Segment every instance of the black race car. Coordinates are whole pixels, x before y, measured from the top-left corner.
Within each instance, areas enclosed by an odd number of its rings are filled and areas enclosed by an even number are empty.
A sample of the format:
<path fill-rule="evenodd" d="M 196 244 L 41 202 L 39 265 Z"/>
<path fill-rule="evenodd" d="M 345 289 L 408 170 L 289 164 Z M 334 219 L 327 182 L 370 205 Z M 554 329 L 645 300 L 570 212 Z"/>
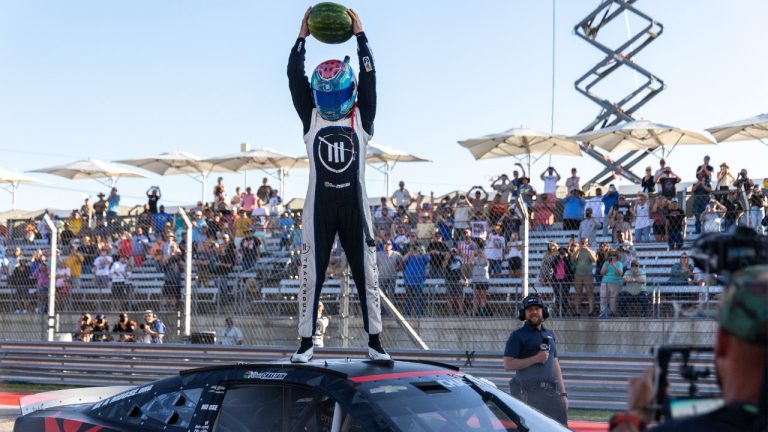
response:
<path fill-rule="evenodd" d="M 106 387 L 49 392 L 22 398 L 22 416 L 15 421 L 14 432 L 192 431 L 196 432 L 293 431 L 329 432 L 382 431 L 562 431 L 567 429 L 497 388 L 488 381 L 474 378 L 449 365 L 422 361 L 379 362 L 347 359 L 320 361 L 303 364 L 279 363 L 226 365 L 185 371 L 176 376 L 134 387 Z"/>

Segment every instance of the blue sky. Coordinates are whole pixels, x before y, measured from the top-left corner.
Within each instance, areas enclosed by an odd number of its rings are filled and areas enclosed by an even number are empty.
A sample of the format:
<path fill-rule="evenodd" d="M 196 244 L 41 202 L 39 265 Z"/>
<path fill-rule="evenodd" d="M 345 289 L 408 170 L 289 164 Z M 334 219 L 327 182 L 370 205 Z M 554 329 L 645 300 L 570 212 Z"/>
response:
<path fill-rule="evenodd" d="M 148 156 L 166 151 L 185 150 L 207 157 L 237 152 L 242 141 L 296 155 L 304 154 L 300 123 L 291 104 L 284 67 L 308 2 L 202 1 L 0 1 L 0 167 L 22 171 L 61 164 L 88 157 L 111 160 Z M 513 159 L 477 161 L 455 141 L 522 126 L 549 131 L 551 110 L 552 1 L 496 1 L 474 2 L 346 1 L 360 13 L 377 61 L 379 98 L 375 141 L 431 159 L 432 163 L 397 165 L 391 183 L 404 178 L 410 191 L 437 194 L 488 182 L 489 177 L 512 170 Z M 768 37 L 768 2 L 757 0 L 730 2 L 641 0 L 635 6 L 665 25 L 664 34 L 638 56 L 635 61 L 662 78 L 669 87 L 641 110 L 644 118 L 658 122 L 700 129 L 768 112 L 768 60 L 763 46 Z M 595 117 L 599 108 L 575 91 L 572 83 L 602 57 L 598 51 L 576 37 L 571 30 L 599 1 L 556 1 L 554 132 L 575 134 Z M 690 178 L 703 154 L 711 154 L 714 165 L 727 160 L 733 169 L 746 168 L 752 173 L 767 176 L 768 147 L 758 142 L 736 142 L 718 146 L 677 148 L 668 159 L 673 169 Z M 68 180 L 40 174 L 33 175 L 49 183 L 47 187 L 21 186 L 17 208 L 73 208 L 106 188 L 92 180 Z M 145 180 L 121 179 L 118 184 L 125 205 L 144 202 L 143 193 L 151 185 L 161 186 L 167 204 L 193 203 L 200 195 L 200 185 L 186 176 L 154 177 Z M 354 42 L 326 46 L 313 39 L 308 44 L 307 69 L 328 58 L 354 57 Z M 551 163 L 564 174 L 574 165 L 586 180 L 602 167 L 587 156 L 582 158 L 554 157 Z M 304 197 L 308 171 L 293 170 L 286 181 L 287 197 Z M 369 168 L 367 178 L 370 196 L 384 194 L 385 175 Z M 617 95 L 635 86 L 632 74 L 624 74 L 602 90 Z M 223 176 L 230 191 L 245 181 L 242 173 Z M 621 38 L 626 32 L 623 19 L 606 33 Z M 248 183 L 257 186 L 263 174 L 254 170 L 248 174 Z M 0 211 L 10 209 L 10 195 L 1 193 Z M 533 166 L 536 176 L 548 165 L 546 157 Z"/>

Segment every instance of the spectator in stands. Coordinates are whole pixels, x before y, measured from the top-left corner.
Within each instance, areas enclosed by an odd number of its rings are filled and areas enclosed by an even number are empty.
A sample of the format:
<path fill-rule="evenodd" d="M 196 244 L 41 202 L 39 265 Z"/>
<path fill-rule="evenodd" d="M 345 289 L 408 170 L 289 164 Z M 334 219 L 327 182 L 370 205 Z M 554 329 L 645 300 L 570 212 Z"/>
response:
<path fill-rule="evenodd" d="M 572 315 L 570 300 L 570 288 L 574 281 L 573 266 L 568 249 L 564 247 L 560 247 L 554 255 L 554 260 L 551 261 L 552 268 L 551 272 L 552 276 L 552 286 L 554 295 L 555 303 L 559 316 L 567 316 Z"/>
<path fill-rule="evenodd" d="M 130 319 L 127 313 L 120 313 L 119 318 L 112 327 L 113 339 L 119 342 L 135 342 L 135 334 L 138 329 L 138 325 L 135 321 Z"/>
<path fill-rule="evenodd" d="M 392 233 L 393 220 L 390 214 L 390 209 L 387 207 L 383 207 L 379 216 L 376 216 L 374 220 L 374 225 L 375 229 L 380 230 L 384 230 L 385 232 Z"/>
<path fill-rule="evenodd" d="M 651 217 L 651 207 L 645 192 L 639 193 L 631 211 L 634 216 L 634 234 L 633 238 L 634 242 L 650 242 L 650 237 L 651 229 L 653 225 L 653 220 Z"/>
<path fill-rule="evenodd" d="M 161 197 L 161 192 L 159 186 L 152 186 L 147 190 L 146 195 L 148 200 L 147 204 L 149 213 L 153 215 L 158 212 L 158 203 Z"/>
<path fill-rule="evenodd" d="M 497 225 L 499 220 L 504 216 L 508 210 L 509 204 L 503 201 L 501 194 L 496 193 L 492 201 L 488 205 L 487 219 L 491 225 Z"/>
<path fill-rule="evenodd" d="M 230 207 L 231 211 L 237 213 L 241 209 L 242 201 L 242 194 L 241 189 L 238 185 L 235 189 L 235 193 L 232 196 L 230 200 Z"/>
<path fill-rule="evenodd" d="M 652 228 L 654 236 L 656 242 L 663 242 L 667 241 L 667 230 L 666 226 L 667 222 L 667 216 L 669 208 L 669 201 L 662 196 L 657 196 L 654 200 L 651 210 L 651 216 L 653 220 L 653 226 Z"/>
<path fill-rule="evenodd" d="M 482 212 L 484 211 L 485 207 L 488 202 L 489 194 L 485 191 L 483 187 L 478 185 L 479 186 L 473 186 L 467 193 L 467 198 L 469 202 L 472 209 L 473 213 Z"/>
<path fill-rule="evenodd" d="M 462 263 L 462 275 L 467 282 L 470 278 L 472 273 L 472 259 L 478 249 L 478 245 L 472 238 L 472 232 L 468 229 L 464 229 L 462 232 L 462 237 L 456 244 Z"/>
<path fill-rule="evenodd" d="M 242 330 L 234 325 L 233 319 L 230 317 L 225 317 L 225 327 L 219 331 L 218 344 L 222 345 L 231 346 L 244 345 L 244 336 Z M 318 312 L 318 317 L 322 316 Z"/>
<path fill-rule="evenodd" d="M 63 229 L 60 229 L 59 234 L 59 241 L 62 246 L 69 246 L 75 238 L 75 236 L 69 226 L 69 222 L 63 224 Z M 35 238 L 36 232 L 35 230 L 27 230 L 27 240 L 29 243 L 33 242 Z M 31 224 L 27 224 L 28 227 L 32 228 Z"/>
<path fill-rule="evenodd" d="M 427 267 L 429 263 L 429 256 L 424 254 L 419 246 L 414 244 L 410 248 L 403 259 L 403 276 L 406 293 L 405 308 L 404 306 L 405 315 L 409 316 L 414 314 L 420 317 L 424 315 L 424 300 L 423 295 L 424 287 L 424 283 L 426 279 Z"/>
<path fill-rule="evenodd" d="M 226 189 L 223 181 L 223 177 L 218 177 L 217 182 L 213 189 L 213 208 L 217 210 L 220 209 L 222 203 L 226 204 Z"/>
<path fill-rule="evenodd" d="M 489 267 L 489 261 L 486 256 L 484 249 L 479 248 L 472 259 L 472 271 L 471 280 L 473 291 L 473 308 L 472 312 L 474 316 L 491 316 L 492 312 L 486 308 L 487 298 L 487 294 L 490 282 Z"/>
<path fill-rule="evenodd" d="M 633 241 L 632 232 L 632 228 L 630 223 L 624 219 L 624 215 L 620 212 L 615 212 L 613 220 L 614 220 L 613 224 L 612 235 L 613 240 L 616 244 L 620 244 L 625 242 L 632 243 Z"/>
<path fill-rule="evenodd" d="M 240 247 L 243 264 L 244 269 L 250 269 L 255 266 L 260 256 L 261 240 L 253 236 L 253 231 L 248 229 L 240 245 Z"/>
<path fill-rule="evenodd" d="M 544 183 L 543 194 L 547 194 L 546 198 L 550 200 L 554 203 L 557 189 L 557 182 L 561 180 L 561 176 L 560 175 L 555 168 L 550 166 L 541 173 L 540 178 Z"/>
<path fill-rule="evenodd" d="M 531 207 L 532 209 L 533 203 L 533 199 L 536 195 L 536 191 L 530 183 L 530 179 L 524 176 L 520 178 L 521 183 L 518 189 L 519 194 L 530 211 Z"/>
<path fill-rule="evenodd" d="M 707 206 L 701 215 L 700 220 L 703 232 L 707 233 L 720 232 L 721 230 L 723 218 L 726 212 L 726 207 L 714 198 L 711 198 Z"/>
<path fill-rule="evenodd" d="M 630 270 L 623 275 L 623 285 L 619 293 L 618 302 L 618 316 L 629 316 L 631 311 L 635 311 L 642 317 L 648 316 L 648 307 L 649 301 L 646 289 L 646 276 L 640 267 L 638 260 L 632 260 L 630 266 Z"/>
<path fill-rule="evenodd" d="M 85 198 L 83 204 L 80 208 L 80 212 L 84 221 L 85 227 L 89 227 L 89 228 L 93 226 L 93 219 L 94 213 L 93 206 L 90 202 L 89 198 Z"/>
<path fill-rule="evenodd" d="M 403 256 L 394 249 L 391 239 L 384 242 L 384 249 L 376 253 L 377 265 L 379 272 L 379 286 L 384 293 L 393 303 L 396 302 L 395 290 L 398 274 L 403 268 Z"/>
<path fill-rule="evenodd" d="M 113 260 L 106 249 L 101 249 L 98 257 L 94 261 L 95 276 L 94 277 L 96 287 L 102 292 L 110 291 L 110 270 Z"/>
<path fill-rule="evenodd" d="M 490 234 L 487 241 L 485 249 L 485 254 L 489 264 L 489 273 L 491 277 L 500 277 L 502 272 L 502 263 L 504 259 L 504 254 L 506 250 L 506 242 L 503 233 L 503 227 L 498 224 Z"/>
<path fill-rule="evenodd" d="M 601 229 L 602 228 L 604 233 L 608 232 L 607 231 L 607 223 L 605 219 L 606 211 L 605 203 L 603 201 L 602 189 L 598 187 L 595 190 L 595 195 L 587 200 L 585 207 L 585 213 L 587 209 L 592 209 L 592 216 Z"/>
<path fill-rule="evenodd" d="M 71 230 L 75 237 L 79 237 L 80 232 L 83 228 L 83 220 L 78 210 L 73 210 L 68 221 L 68 224 Z"/>
<path fill-rule="evenodd" d="M 165 208 L 164 205 L 160 205 L 157 213 L 152 216 L 156 234 L 164 233 L 165 228 L 166 224 L 173 223 L 173 217 L 165 212 Z"/>
<path fill-rule="evenodd" d="M 714 174 L 714 168 L 709 164 L 710 160 L 710 156 L 705 155 L 703 159 L 703 163 L 697 167 L 696 172 L 697 179 L 700 174 L 703 178 L 705 184 L 711 188 L 711 181 Z"/>
<path fill-rule="evenodd" d="M 470 220 L 470 225 L 473 239 L 477 242 L 479 246 L 484 247 L 488 236 L 488 221 L 486 220 L 485 213 L 481 210 L 476 210 L 473 214 Z"/>
<path fill-rule="evenodd" d="M 218 284 L 222 303 L 228 303 L 230 296 L 230 292 L 233 287 L 230 286 L 229 274 L 233 271 L 234 267 L 237 263 L 237 256 L 236 249 L 228 234 L 224 234 L 222 239 L 223 241 L 218 250 L 219 253 L 216 270 L 219 280 Z"/>
<path fill-rule="evenodd" d="M 14 289 L 15 295 L 15 314 L 25 314 L 32 310 L 30 302 L 30 295 L 29 291 L 34 288 L 33 276 L 27 259 L 22 257 L 18 260 L 18 264 L 8 279 L 8 286 Z"/>
<path fill-rule="evenodd" d="M 393 209 L 388 205 L 388 201 L 387 197 L 381 197 L 380 199 L 380 203 L 379 205 L 375 207 L 374 216 L 373 214 L 374 219 L 380 217 L 384 208 L 388 209 L 387 213 L 391 216 L 393 213 Z"/>
<path fill-rule="evenodd" d="M 652 173 L 652 169 L 649 165 L 645 170 L 645 174 L 641 180 L 642 192 L 649 195 L 654 194 L 655 190 L 656 179 L 654 177 Z"/>
<path fill-rule="evenodd" d="M 70 283 L 73 290 L 79 290 L 81 285 L 81 281 L 80 280 L 82 272 L 82 265 L 84 261 L 84 257 L 80 254 L 76 246 L 71 246 L 69 249 L 69 254 L 65 259 L 65 264 L 70 270 L 71 274 L 70 279 Z"/>
<path fill-rule="evenodd" d="M 500 201 L 503 203 L 509 203 L 510 197 L 517 187 L 516 184 L 511 181 L 506 174 L 502 174 L 493 181 L 490 186 L 492 190 L 496 191 L 500 196 Z"/>
<path fill-rule="evenodd" d="M 409 238 L 407 230 L 405 226 L 401 226 L 396 229 L 396 233 L 392 239 L 394 247 L 397 251 L 401 251 L 403 253 L 407 253 L 408 250 L 403 247 L 409 242 Z"/>
<path fill-rule="evenodd" d="M 458 315 L 465 315 L 464 293 L 464 289 L 466 285 L 466 280 L 462 273 L 462 262 L 457 248 L 451 248 L 446 267 L 445 279 L 447 292 L 448 306 L 448 310 L 449 314 Z"/>
<path fill-rule="evenodd" d="M 143 321 L 139 326 L 142 331 L 142 343 L 161 344 L 164 342 L 164 336 L 166 332 L 166 326 L 156 315 L 153 311 L 149 310 L 144 312 Z"/>
<path fill-rule="evenodd" d="M 91 236 L 87 235 L 83 237 L 82 242 L 79 248 L 80 253 L 83 255 L 84 260 L 82 266 L 82 270 L 83 274 L 90 274 L 95 259 L 98 255 L 98 250 L 97 246 L 93 242 Z"/>
<path fill-rule="evenodd" d="M 578 230 L 585 213 L 586 201 L 583 197 L 583 192 L 579 189 L 571 189 L 567 197 L 563 199 L 563 230 L 570 231 Z"/>
<path fill-rule="evenodd" d="M 756 230 L 758 234 L 763 234 L 763 229 L 762 222 L 765 216 L 765 207 L 768 206 L 768 201 L 765 196 L 761 187 L 756 184 L 748 196 L 749 208 L 749 221 L 748 225 Z"/>
<path fill-rule="evenodd" d="M 723 230 L 727 231 L 744 215 L 744 206 L 739 198 L 738 199 L 736 190 L 730 189 L 722 203 L 726 211 L 723 220 Z"/>
<path fill-rule="evenodd" d="M 234 238 L 234 243 L 237 248 L 239 248 L 246 234 L 251 228 L 252 222 L 248 216 L 248 214 L 245 210 L 231 213 L 233 218 L 232 225 L 232 230 Z M 288 232 L 294 223 L 291 217 L 291 223 L 288 227 Z M 290 251 L 290 245 L 286 245 L 286 249 Z"/>
<path fill-rule="evenodd" d="M 619 201 L 620 196 L 615 186 L 612 183 L 609 187 L 607 194 L 603 195 L 601 199 L 604 205 L 604 210 L 603 231 L 603 235 L 606 235 L 608 232 L 608 228 L 612 226 L 612 221 L 610 217 L 612 212 L 613 208 Z"/>
<path fill-rule="evenodd" d="M 398 185 L 398 189 L 393 192 L 391 199 L 392 204 L 395 209 L 402 207 L 407 210 L 411 204 L 413 200 L 411 193 L 405 188 L 405 183 L 401 180 Z"/>
<path fill-rule="evenodd" d="M 452 210 L 449 208 L 441 208 L 434 211 L 435 229 L 436 231 L 441 233 L 442 237 L 445 241 L 453 241 L 453 235 L 454 223 Z"/>
<path fill-rule="evenodd" d="M 575 167 L 571 169 L 571 177 L 567 178 L 565 184 L 568 193 L 570 194 L 573 190 L 577 190 L 581 191 L 580 182 L 580 178 L 577 174 L 577 170 Z"/>
<path fill-rule="evenodd" d="M 292 237 L 292 230 L 294 229 L 295 223 L 293 218 L 288 211 L 282 213 L 282 214 L 278 221 L 277 226 L 280 234 L 281 246 L 290 252 L 291 247 Z"/>
<path fill-rule="evenodd" d="M 522 276 L 522 267 L 523 249 L 524 247 L 517 232 L 512 232 L 509 237 L 509 239 L 506 244 L 505 257 L 504 257 L 508 262 L 509 276 L 512 278 L 518 278 Z"/>
<path fill-rule="evenodd" d="M 120 236 L 120 240 L 118 243 L 118 253 L 119 257 L 132 258 L 133 254 L 132 245 L 132 240 L 130 234 L 125 232 Z"/>
<path fill-rule="evenodd" d="M 575 312 L 580 316 L 592 316 L 594 312 L 594 267 L 597 259 L 597 255 L 590 247 L 590 241 L 588 237 L 583 237 L 580 241 L 579 245 L 575 252 L 571 254 L 571 262 L 573 263 L 574 271 L 575 307 Z M 585 292 L 587 299 L 587 307 L 586 312 L 583 308 L 584 296 Z"/>
<path fill-rule="evenodd" d="M 50 230 L 47 223 L 45 221 L 42 217 L 37 224 L 36 233 L 36 238 L 38 237 L 47 241 L 50 241 Z"/>
<path fill-rule="evenodd" d="M 121 256 L 117 262 L 113 262 L 110 268 L 109 273 L 112 282 L 111 289 L 111 296 L 113 304 L 113 308 L 117 310 L 126 310 L 130 307 L 128 302 L 131 295 L 130 280 L 132 272 L 128 260 L 128 256 Z"/>
<path fill-rule="evenodd" d="M 531 224 L 533 231 L 549 231 L 554 224 L 554 213 L 555 207 L 554 200 L 549 198 L 548 194 L 544 193 L 537 199 L 533 205 L 531 218 L 532 218 Z"/>
<path fill-rule="evenodd" d="M 112 226 L 118 214 L 120 201 L 120 196 L 117 192 L 119 191 L 113 186 L 107 199 L 107 210 L 106 215 L 107 225 Z"/>
<path fill-rule="evenodd" d="M 511 182 L 514 187 L 511 191 L 511 199 L 516 199 L 520 194 L 519 190 L 522 183 L 522 178 L 517 170 L 513 170 L 513 177 L 511 180 Z M 523 171 L 523 177 L 527 176 L 526 175 L 524 169 Z"/>
<path fill-rule="evenodd" d="M 148 234 L 155 232 L 155 229 L 153 221 L 153 215 L 150 211 L 149 205 L 144 203 L 142 212 L 138 215 L 136 223 L 137 227 L 139 227 Z"/>
<path fill-rule="evenodd" d="M 252 191 L 251 187 L 249 186 L 245 188 L 245 193 L 242 194 L 240 205 L 241 210 L 249 214 L 253 211 L 256 203 L 257 197 Z"/>
<path fill-rule="evenodd" d="M 611 227 L 613 228 L 615 224 L 616 220 L 616 214 L 623 214 L 623 221 L 626 222 L 633 223 L 635 215 L 633 211 L 633 206 L 627 199 L 625 195 L 620 195 L 618 201 L 613 206 L 609 214 L 609 222 Z"/>
<path fill-rule="evenodd" d="M 103 221 L 106 214 L 108 202 L 104 199 L 105 195 L 102 191 L 97 194 L 98 200 L 93 204 L 94 216 L 96 222 Z"/>
<path fill-rule="evenodd" d="M 84 313 L 80 318 L 78 322 L 78 330 L 75 334 L 75 340 L 83 342 L 92 342 L 94 322 L 90 314 Z"/>
<path fill-rule="evenodd" d="M 705 209 L 709 201 L 711 195 L 712 189 L 708 181 L 709 177 L 704 174 L 705 170 L 697 172 L 697 181 L 691 186 L 692 200 L 692 207 L 695 223 L 695 234 L 701 234 L 701 216 Z M 703 170 L 702 166 L 698 167 Z"/>
<path fill-rule="evenodd" d="M 267 202 L 268 206 L 269 215 L 271 218 L 275 218 L 281 213 L 282 205 L 282 198 L 279 194 L 278 189 L 273 188 L 270 194 L 270 196 Z"/>
<path fill-rule="evenodd" d="M 267 202 L 271 194 L 272 188 L 269 184 L 268 178 L 264 177 L 262 180 L 262 185 L 257 189 L 256 196 L 263 202 Z"/>
<path fill-rule="evenodd" d="M 654 174 L 654 182 L 657 186 L 656 185 L 656 190 L 657 194 L 661 194 L 661 186 L 658 181 L 660 178 L 664 176 L 666 167 L 666 162 L 664 159 L 660 159 L 659 163 L 660 167 L 659 168 Z"/>
<path fill-rule="evenodd" d="M 71 299 L 70 295 L 71 279 L 71 269 L 65 264 L 65 260 L 60 254 L 58 257 L 55 280 L 56 290 L 57 295 L 56 296 L 57 304 L 56 308 L 59 310 L 63 309 L 63 305 L 67 305 L 69 309 Z"/>
<path fill-rule="evenodd" d="M 725 197 L 726 191 L 728 191 L 734 183 L 736 179 L 734 177 L 729 171 L 729 167 L 727 163 L 723 162 L 720 166 L 720 170 L 717 174 L 717 181 L 715 189 L 720 193 L 716 193 L 716 197 L 718 201 L 722 202 Z"/>
<path fill-rule="evenodd" d="M 661 188 L 661 195 L 668 199 L 675 198 L 677 192 L 676 189 L 676 184 L 681 182 L 680 177 L 675 174 L 669 166 L 665 166 L 663 174 L 657 181 Z"/>
<path fill-rule="evenodd" d="M 541 286 L 551 286 L 555 283 L 554 278 L 555 263 L 557 256 L 558 246 L 556 242 L 549 242 L 547 248 L 543 254 L 542 260 L 539 271 L 538 280 Z"/>
<path fill-rule="evenodd" d="M 435 231 L 432 239 L 427 246 L 426 250 L 430 258 L 430 277 L 435 278 L 445 278 L 448 261 L 450 254 L 448 245 L 444 241 L 441 231 Z"/>
<path fill-rule="evenodd" d="M 39 264 L 32 273 L 32 277 L 34 278 L 36 283 L 37 305 L 34 310 L 37 313 L 45 313 L 47 310 L 47 303 L 50 280 L 50 272 L 45 255 L 42 255 L 39 260 Z"/>
<path fill-rule="evenodd" d="M 454 211 L 454 218 L 455 240 L 461 240 L 463 231 L 470 227 L 469 223 L 472 213 L 472 209 L 465 195 L 460 195 Z"/>
<path fill-rule="evenodd" d="M 522 211 L 519 202 L 515 201 L 510 204 L 508 211 L 497 221 L 497 225 L 501 225 L 507 242 L 513 233 L 519 236 L 520 228 L 522 224 Z"/>
<path fill-rule="evenodd" d="M 619 253 L 615 251 L 611 251 L 608 255 L 608 259 L 603 265 L 601 270 L 602 282 L 600 293 L 600 318 L 610 318 L 616 313 L 618 296 L 622 283 L 622 278 L 624 267 L 620 259 Z"/>
<path fill-rule="evenodd" d="M 131 248 L 133 256 L 133 267 L 138 268 L 142 266 L 145 257 L 149 247 L 149 239 L 142 228 L 138 227 L 135 230 L 135 234 L 131 236 Z"/>
<path fill-rule="evenodd" d="M 313 345 L 316 347 L 324 347 L 324 342 L 327 332 L 328 327 L 330 322 L 330 317 L 324 314 L 325 309 L 323 302 L 318 302 L 317 309 L 316 319 L 315 332 L 312 337 Z"/>
<path fill-rule="evenodd" d="M 680 208 L 677 199 L 672 199 L 667 214 L 667 219 L 666 230 L 668 238 L 668 243 L 670 250 L 682 249 L 687 225 L 686 216 L 684 210 Z"/>
<path fill-rule="evenodd" d="M 679 258 L 679 262 L 674 263 L 670 271 L 670 276 L 668 282 L 672 284 L 681 284 L 686 285 L 690 284 L 694 281 L 693 276 L 694 270 L 686 253 L 682 253 Z"/>

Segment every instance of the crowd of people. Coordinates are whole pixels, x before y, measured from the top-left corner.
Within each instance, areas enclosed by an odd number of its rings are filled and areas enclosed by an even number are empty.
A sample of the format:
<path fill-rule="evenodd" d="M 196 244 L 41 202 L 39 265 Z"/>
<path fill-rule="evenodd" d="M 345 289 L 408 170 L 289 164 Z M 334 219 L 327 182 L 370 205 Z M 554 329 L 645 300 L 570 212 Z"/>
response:
<path fill-rule="evenodd" d="M 160 318 L 151 310 L 145 310 L 143 316 L 143 320 L 139 323 L 129 317 L 129 313 L 120 313 L 117 319 L 111 327 L 106 315 L 98 314 L 94 317 L 89 313 L 83 313 L 78 322 L 78 327 L 74 334 L 75 340 L 83 342 L 132 342 L 152 344 L 162 344 L 166 333 L 166 326 Z"/>
<path fill-rule="evenodd" d="M 687 216 L 694 216 L 696 233 L 721 231 L 739 222 L 761 231 L 767 226 L 765 208 L 768 204 L 762 186 L 754 183 L 743 169 L 734 177 L 725 162 L 716 174 L 707 156 L 696 171 L 687 206 L 679 189 L 681 178 L 661 159 L 658 170 L 647 167 L 640 192 L 630 197 L 620 193 L 615 186 L 583 188 L 576 167 L 565 180 L 552 166 L 541 172 L 542 193 L 537 193 L 523 169 L 495 177 L 488 187 L 475 185 L 466 192 L 435 198 L 434 194 L 410 193 L 402 180 L 391 197 L 384 197 L 370 209 L 382 289 L 394 298 L 395 281 L 402 276 L 407 294 L 403 306 L 407 314 L 424 314 L 424 284 L 427 278 L 445 279 L 451 314 L 491 315 L 485 297 L 492 278 L 519 278 L 522 274 L 523 245 L 520 236 L 523 214 L 528 212 L 531 229 L 541 237 L 558 228 L 552 236 L 567 242 L 549 244 L 537 272 L 540 285 L 552 286 L 558 311 L 568 315 L 609 317 L 635 308 L 623 307 L 623 300 L 635 304 L 643 314 L 647 313 L 642 267 L 638 262 L 634 244 L 653 241 L 667 243 L 670 249 L 682 249 L 687 230 Z M 115 310 L 127 310 L 133 271 L 147 262 L 163 275 L 163 307 L 172 310 L 178 307 L 183 279 L 186 236 L 191 235 L 193 261 L 198 284 L 227 286 L 226 278 L 236 268 L 253 269 L 262 256 L 276 251 L 267 248 L 267 239 L 277 238 L 281 252 L 291 257 L 296 272 L 301 245 L 301 213 L 287 210 L 266 177 L 254 193 L 250 186 L 230 194 L 219 177 L 210 204 L 200 201 L 187 211 L 192 227 L 188 231 L 179 212 L 167 213 L 157 186 L 149 188 L 143 210 L 128 222 L 118 216 L 120 197 L 115 187 L 92 204 L 87 200 L 66 219 L 58 219 L 60 252 L 55 283 L 62 306 L 71 307 L 69 293 L 80 288 L 84 275 L 93 274 L 93 284 L 111 295 Z M 45 312 L 49 278 L 47 250 L 38 249 L 28 258 L 6 230 L 0 233 L 0 271 L 15 290 L 16 312 Z M 16 227 L 27 241 L 49 238 L 51 232 L 43 220 L 31 220 Z M 637 262 L 641 276 L 628 284 L 623 278 L 633 267 Z M 594 286 L 600 286 L 600 305 L 595 304 Z M 228 289 L 222 289 L 221 300 L 231 301 Z M 472 301 L 465 301 L 463 293 L 470 286 Z M 609 236 L 610 241 L 598 243 L 598 235 Z"/>

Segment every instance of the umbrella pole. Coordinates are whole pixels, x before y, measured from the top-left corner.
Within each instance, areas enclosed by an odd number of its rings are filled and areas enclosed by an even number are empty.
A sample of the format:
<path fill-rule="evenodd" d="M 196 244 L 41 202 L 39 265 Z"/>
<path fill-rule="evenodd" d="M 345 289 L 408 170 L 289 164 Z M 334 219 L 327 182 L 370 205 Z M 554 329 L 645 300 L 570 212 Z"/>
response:
<path fill-rule="evenodd" d="M 15 210 L 16 208 L 16 193 L 18 188 L 19 182 L 11 182 L 11 196 L 12 194 L 11 210 Z"/>
<path fill-rule="evenodd" d="M 278 174 L 279 184 L 280 186 L 279 195 L 283 197 L 283 199 L 287 199 L 287 196 L 284 189 L 285 185 L 285 172 L 284 168 L 278 168 Z"/>
<path fill-rule="evenodd" d="M 388 162 L 386 164 L 386 197 L 389 198 L 390 196 L 390 177 L 393 167 L 393 165 Z"/>

